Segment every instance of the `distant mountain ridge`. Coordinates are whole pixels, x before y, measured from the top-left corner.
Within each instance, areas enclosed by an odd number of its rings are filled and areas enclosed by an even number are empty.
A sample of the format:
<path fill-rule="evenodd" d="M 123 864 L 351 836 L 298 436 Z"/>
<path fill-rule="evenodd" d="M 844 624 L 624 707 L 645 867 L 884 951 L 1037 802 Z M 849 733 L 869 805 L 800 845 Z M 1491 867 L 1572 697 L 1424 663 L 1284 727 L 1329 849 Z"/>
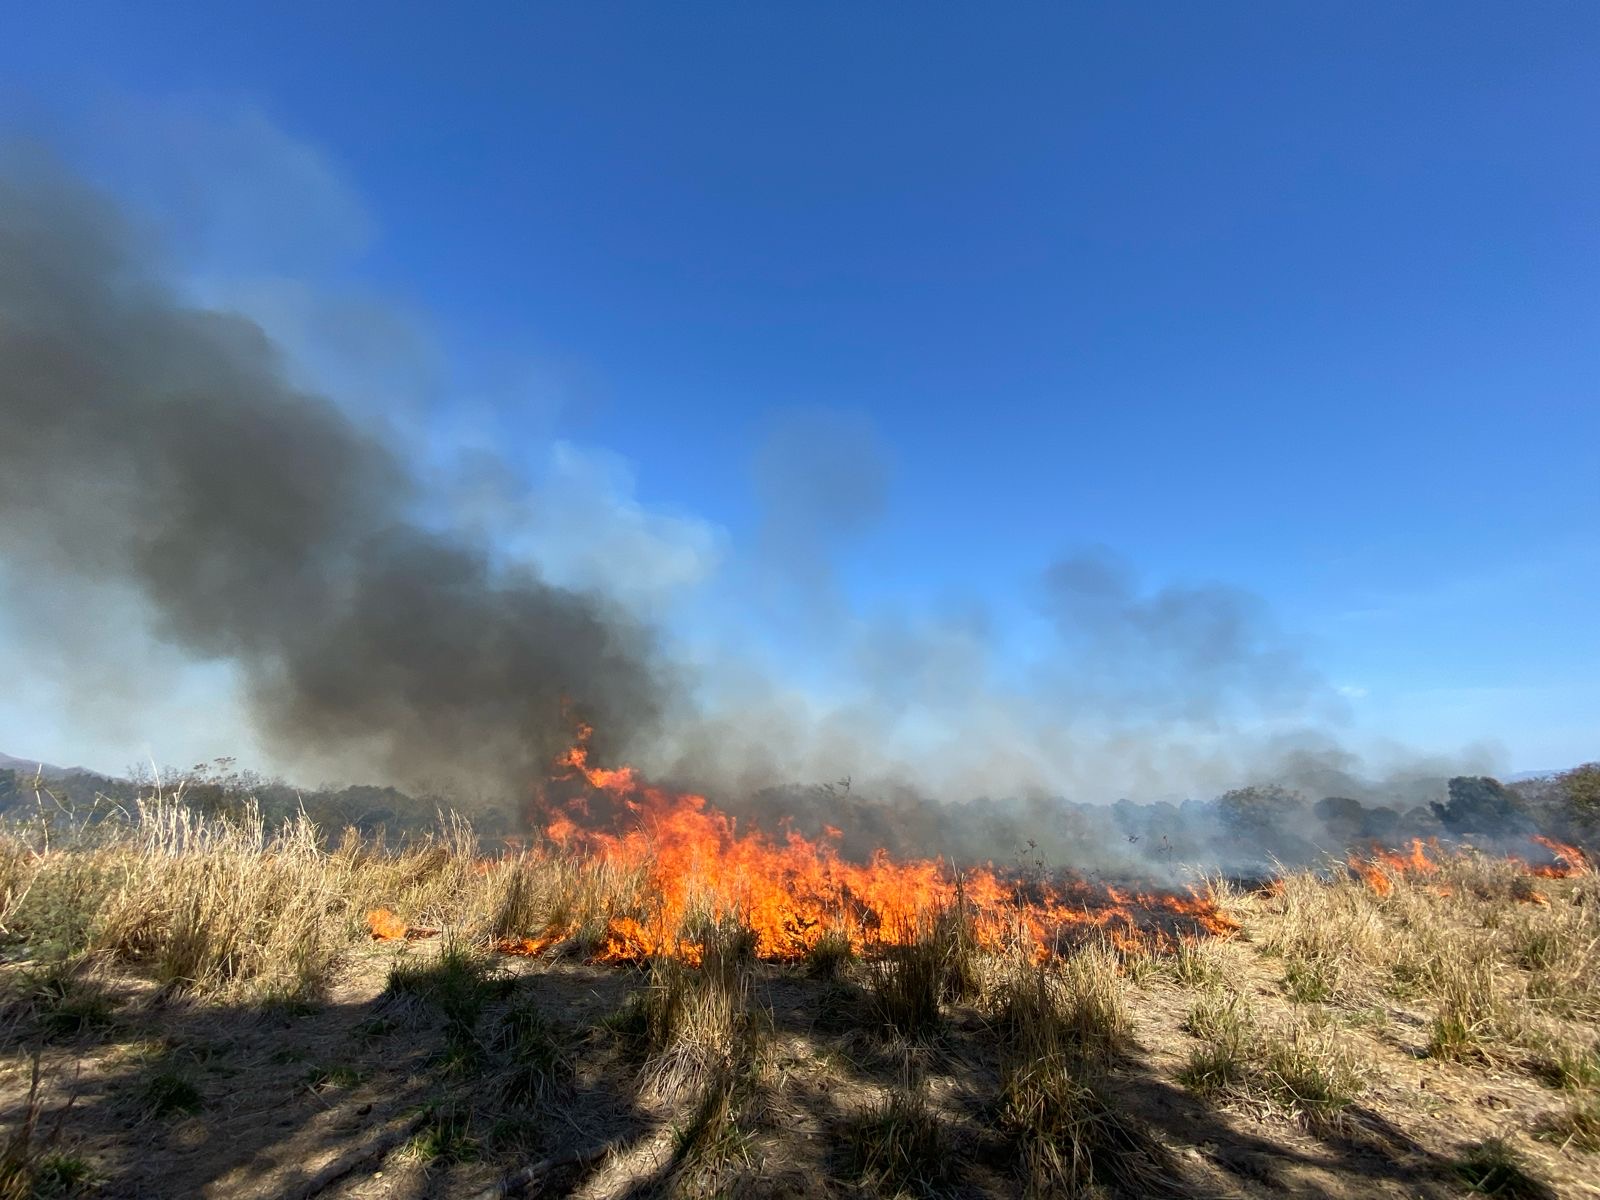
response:
<path fill-rule="evenodd" d="M 25 773 L 30 776 L 36 772 L 48 778 L 69 778 L 90 776 L 101 778 L 106 778 L 101 773 L 79 766 L 68 767 L 64 768 L 35 759 L 18 758 L 0 751 L 0 770 L 13 769 L 20 774 Z"/>

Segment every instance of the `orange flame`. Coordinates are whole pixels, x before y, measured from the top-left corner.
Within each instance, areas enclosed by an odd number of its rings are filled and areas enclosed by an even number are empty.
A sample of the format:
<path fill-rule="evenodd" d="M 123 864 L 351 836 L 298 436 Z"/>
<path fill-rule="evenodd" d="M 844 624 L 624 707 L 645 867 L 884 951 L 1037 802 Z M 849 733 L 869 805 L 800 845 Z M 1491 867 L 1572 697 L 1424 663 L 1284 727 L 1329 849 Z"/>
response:
<path fill-rule="evenodd" d="M 366 921 L 374 940 L 387 941 L 426 938 L 436 936 L 440 931 L 436 928 L 423 928 L 412 926 L 393 912 L 385 908 L 370 910 L 366 916 Z"/>
<path fill-rule="evenodd" d="M 372 937 L 376 940 L 403 940 L 407 933 L 407 923 L 388 909 L 380 908 L 367 913 L 366 918 Z"/>
<path fill-rule="evenodd" d="M 643 872 L 657 901 L 649 914 L 613 913 L 599 959 L 625 960 L 665 954 L 696 962 L 701 948 L 679 937 L 685 916 L 701 907 L 714 919 L 735 914 L 753 929 L 758 957 L 782 962 L 802 958 L 830 929 L 842 932 L 856 949 L 904 943 L 929 916 L 961 907 L 980 946 L 997 947 L 1020 935 L 1045 948 L 1072 932 L 1099 929 L 1117 943 L 1149 931 L 1170 941 L 1178 930 L 1226 936 L 1239 927 L 1201 894 L 1141 893 L 1133 895 L 1075 880 L 1043 881 L 984 867 L 957 874 L 939 859 L 896 859 L 880 848 L 864 863 L 847 861 L 839 851 L 840 831 L 829 827 L 814 841 L 789 828 L 776 836 L 761 830 L 738 831 L 733 818 L 711 807 L 703 796 L 653 787 L 631 767 L 604 769 L 590 765 L 588 726 L 583 725 L 574 744 L 557 759 L 555 779 L 600 793 L 610 814 L 609 831 L 590 816 L 590 796 L 580 795 L 557 806 L 546 804 L 545 834 L 566 852 L 582 852 L 616 867 Z"/>
<path fill-rule="evenodd" d="M 1437 840 L 1413 839 L 1408 854 L 1374 845 L 1366 857 L 1353 854 L 1347 860 L 1350 870 L 1380 896 L 1389 895 L 1398 880 L 1408 877 L 1435 875 L 1440 871 L 1440 863 L 1429 856 L 1429 848 L 1438 853 Z M 1585 874 L 1592 868 L 1581 848 L 1535 834 L 1531 840 L 1549 850 L 1555 861 L 1550 864 L 1530 864 L 1515 855 L 1509 860 L 1520 865 L 1531 876 L 1556 879 Z M 1541 893 L 1534 891 L 1521 898 L 1528 902 L 1548 905 L 1548 899 Z M 1444 898 L 1453 895 L 1453 889 L 1447 884 L 1433 884 L 1430 889 Z"/>
<path fill-rule="evenodd" d="M 1552 864 L 1531 867 L 1531 873 L 1542 878 L 1563 878 L 1587 874 L 1591 868 L 1586 855 L 1580 848 L 1535 834 L 1531 840 L 1549 850 L 1556 861 Z"/>

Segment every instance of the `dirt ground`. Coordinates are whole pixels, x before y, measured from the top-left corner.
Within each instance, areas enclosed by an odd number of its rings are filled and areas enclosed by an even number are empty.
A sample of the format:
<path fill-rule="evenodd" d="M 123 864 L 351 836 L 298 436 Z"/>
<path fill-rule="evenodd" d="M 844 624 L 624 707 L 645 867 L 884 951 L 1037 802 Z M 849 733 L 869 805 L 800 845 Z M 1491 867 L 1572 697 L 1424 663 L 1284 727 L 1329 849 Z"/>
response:
<path fill-rule="evenodd" d="M 557 1093 L 531 1105 L 504 1107 L 495 1100 L 493 1060 L 457 1061 L 438 1015 L 385 993 L 390 967 L 399 955 L 422 963 L 441 952 L 437 940 L 357 946 L 325 1003 L 237 1008 L 167 996 L 127 975 L 99 975 L 110 1003 L 89 1028 L 38 1036 L 15 1030 L 0 1068 L 0 1114 L 12 1129 L 23 1119 L 37 1062 L 36 1140 L 85 1163 L 91 1176 L 78 1188 L 98 1196 L 399 1198 L 523 1194 L 599 1198 L 655 1195 L 685 1190 L 672 1167 L 692 1113 L 640 1087 L 641 1067 L 612 1018 L 648 977 L 640 967 L 592 965 L 570 959 L 498 958 L 492 1007 L 532 1006 L 569 1049 L 572 1076 Z M 1562 1099 L 1524 1071 L 1439 1061 L 1425 1054 L 1427 1012 L 1390 1001 L 1382 1012 L 1332 1013 L 1362 1066 L 1363 1092 L 1337 1122 L 1316 1124 L 1200 1099 L 1175 1080 L 1197 1041 L 1182 1028 L 1195 994 L 1158 970 L 1127 984 L 1133 1038 L 1106 1081 L 1110 1100 L 1169 1152 L 1177 1193 L 1197 1196 L 1440 1197 L 1471 1194 L 1453 1165 L 1470 1145 L 1503 1137 L 1556 1196 L 1600 1196 L 1600 1158 L 1531 1136 Z M 760 1063 L 739 1107 L 741 1132 L 709 1194 L 789 1196 L 880 1195 L 852 1173 L 844 1147 L 849 1123 L 876 1098 L 909 1085 L 920 1088 L 937 1119 L 954 1170 L 931 1192 L 959 1196 L 1021 1195 L 1014 1145 L 997 1130 L 999 1063 L 992 1015 L 982 1003 L 948 1005 L 938 1032 L 914 1042 L 873 1028 L 855 982 L 809 979 L 797 967 L 756 966 L 748 1000 L 762 1033 Z M 1215 948 L 1233 987 L 1253 994 L 1265 1014 L 1286 1007 L 1281 966 L 1244 936 Z M 163 1081 L 193 1086 L 163 1100 Z"/>

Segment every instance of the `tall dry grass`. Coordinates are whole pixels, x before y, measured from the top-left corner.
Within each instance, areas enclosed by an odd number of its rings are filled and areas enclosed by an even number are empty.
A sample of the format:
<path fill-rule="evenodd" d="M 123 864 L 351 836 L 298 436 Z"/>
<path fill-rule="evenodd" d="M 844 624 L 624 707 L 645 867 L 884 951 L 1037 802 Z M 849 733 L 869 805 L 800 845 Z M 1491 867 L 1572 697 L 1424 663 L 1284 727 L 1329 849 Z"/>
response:
<path fill-rule="evenodd" d="M 446 821 L 437 835 L 393 849 L 349 835 L 332 844 L 304 813 L 272 829 L 249 804 L 233 815 L 208 816 L 171 799 L 152 798 L 123 816 L 68 828 L 21 825 L 0 829 L 0 935 L 26 944 L 35 960 L 55 961 L 94 956 L 140 966 L 164 987 L 221 995 L 301 1000 L 324 991 L 342 954 L 365 930 L 364 916 L 370 907 L 391 906 L 417 920 L 483 926 L 490 891 L 469 826 L 457 820 Z"/>

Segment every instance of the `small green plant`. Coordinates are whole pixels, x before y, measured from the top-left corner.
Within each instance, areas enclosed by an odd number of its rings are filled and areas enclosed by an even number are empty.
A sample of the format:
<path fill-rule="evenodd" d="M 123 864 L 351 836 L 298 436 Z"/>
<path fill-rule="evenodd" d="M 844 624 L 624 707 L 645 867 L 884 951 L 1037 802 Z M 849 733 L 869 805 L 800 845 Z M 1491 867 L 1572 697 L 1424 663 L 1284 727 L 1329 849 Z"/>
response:
<path fill-rule="evenodd" d="M 364 1079 L 363 1073 L 356 1068 L 346 1065 L 335 1065 L 328 1067 L 311 1067 L 303 1077 L 303 1084 L 312 1091 L 343 1090 L 358 1086 Z"/>
<path fill-rule="evenodd" d="M 469 1161 L 477 1155 L 479 1142 L 471 1133 L 471 1109 L 455 1101 L 429 1105 L 425 1110 L 422 1125 L 401 1149 L 401 1158 L 424 1164 Z"/>
<path fill-rule="evenodd" d="M 868 1105 L 847 1127 L 846 1138 L 851 1173 L 882 1194 L 929 1196 L 937 1194 L 953 1177 L 953 1163 L 939 1121 L 919 1092 L 908 1088 L 893 1089 Z"/>
<path fill-rule="evenodd" d="M 1577 1148 L 1587 1152 L 1600 1152 L 1600 1092 L 1589 1091 L 1570 1096 L 1562 1110 L 1544 1123 L 1538 1134 L 1542 1139 Z"/>
<path fill-rule="evenodd" d="M 1455 963 L 1440 971 L 1435 989 L 1439 1007 L 1430 1025 L 1427 1049 L 1430 1056 L 1453 1061 L 1488 1061 L 1495 1045 L 1514 1040 L 1513 1014 L 1497 996 L 1493 963 L 1486 955 L 1480 954 Z"/>
<path fill-rule="evenodd" d="M 940 1001 L 945 976 L 944 945 L 937 937 L 917 937 L 895 945 L 884 947 L 881 953 L 867 963 L 870 994 L 874 1015 L 883 1027 L 913 1038 L 929 1036 L 939 1028 L 941 1019 Z"/>
<path fill-rule="evenodd" d="M 1234 991 L 1216 991 L 1204 995 L 1192 1005 L 1183 1023 L 1184 1030 L 1201 1039 L 1243 1047 L 1255 1037 L 1257 1020 L 1254 1008 L 1244 994 Z"/>
<path fill-rule="evenodd" d="M 505 996 L 514 985 L 512 977 L 494 974 L 487 959 L 462 942 L 451 938 L 445 942 L 437 956 L 430 960 L 407 955 L 399 957 L 391 966 L 382 1002 L 401 1011 L 421 1009 L 439 1013 L 451 1024 L 469 1029 L 475 1026 L 485 1006 L 495 999 Z"/>
<path fill-rule="evenodd" d="M 1296 958 L 1289 958 L 1285 960 L 1284 975 L 1284 991 L 1294 1003 L 1306 1004 L 1326 1002 L 1333 997 L 1334 983 L 1328 964 L 1320 960 Z"/>
<path fill-rule="evenodd" d="M 1223 972 L 1210 946 L 1194 936 L 1185 936 L 1178 941 L 1167 963 L 1167 968 L 1173 980 L 1182 986 L 1197 989 L 1207 989 L 1220 986 L 1223 978 Z"/>
<path fill-rule="evenodd" d="M 1151 937 L 1129 930 L 1119 943 L 1114 954 L 1121 975 L 1133 984 L 1142 986 L 1161 973 L 1163 964 Z"/>
<path fill-rule="evenodd" d="M 686 1123 L 674 1131 L 669 1194 L 678 1197 L 719 1197 L 739 1194 L 729 1187 L 736 1181 L 729 1178 L 730 1171 L 751 1166 L 750 1137 L 740 1126 L 738 1113 L 742 1083 L 741 1076 L 730 1067 L 718 1072 L 705 1089 Z"/>
<path fill-rule="evenodd" d="M 1549 1086 L 1566 1090 L 1600 1090 L 1600 1043 L 1578 1046 L 1564 1040 L 1550 1046 L 1531 1063 L 1533 1073 Z"/>
<path fill-rule="evenodd" d="M 76 1155 L 51 1151 L 40 1156 L 33 1165 L 32 1196 L 38 1200 L 67 1196 L 93 1182 L 95 1173 L 89 1161 Z"/>
<path fill-rule="evenodd" d="M 1201 1096 L 1231 1096 L 1268 1109 L 1321 1122 L 1336 1120 L 1363 1088 L 1356 1061 L 1332 1028 L 1302 1018 L 1283 1030 L 1263 1030 L 1247 1001 L 1239 994 L 1213 994 L 1203 997 L 1191 1009 L 1184 1028 L 1202 1040 L 1178 1075 L 1179 1081 Z"/>
<path fill-rule="evenodd" d="M 117 1002 L 104 988 L 85 976 L 81 960 L 59 960 L 25 973 L 12 1008 L 28 1017 L 39 1031 L 51 1038 L 73 1037 L 104 1029 L 113 1024 Z"/>
<path fill-rule="evenodd" d="M 1455 1173 L 1473 1193 L 1509 1200 L 1556 1200 L 1556 1194 L 1546 1185 L 1528 1173 L 1515 1149 L 1502 1139 L 1494 1138 L 1472 1145 L 1454 1164 Z"/>
<path fill-rule="evenodd" d="M 511 1006 L 503 1015 L 494 1038 L 495 1048 L 503 1051 L 509 1061 L 498 1082 L 497 1089 L 502 1100 L 511 1105 L 532 1106 L 553 1100 L 570 1085 L 574 1071 L 565 1033 L 529 1002 Z"/>
<path fill-rule="evenodd" d="M 149 1118 L 159 1118 L 181 1113 L 196 1113 L 203 1107 L 203 1098 L 197 1086 L 188 1078 L 179 1072 L 168 1070 L 154 1073 L 147 1077 L 138 1090 L 139 1109 Z"/>
<path fill-rule="evenodd" d="M 40 1072 L 39 1056 L 35 1054 L 31 1063 L 29 1090 L 18 1121 L 11 1125 L 0 1147 L 0 1200 L 35 1200 L 39 1198 L 63 1196 L 91 1179 L 93 1173 L 86 1160 L 53 1148 L 60 1139 L 62 1122 L 71 1104 L 70 1100 L 57 1114 L 53 1131 L 41 1140 L 38 1135 L 41 1105 L 39 1100 Z"/>
<path fill-rule="evenodd" d="M 1281 1108 L 1317 1121 L 1332 1120 L 1349 1106 L 1363 1088 L 1354 1060 L 1330 1033 L 1316 1031 L 1304 1025 L 1295 1025 L 1287 1034 L 1267 1039 L 1260 1055 L 1259 1071 L 1264 1091 Z"/>

